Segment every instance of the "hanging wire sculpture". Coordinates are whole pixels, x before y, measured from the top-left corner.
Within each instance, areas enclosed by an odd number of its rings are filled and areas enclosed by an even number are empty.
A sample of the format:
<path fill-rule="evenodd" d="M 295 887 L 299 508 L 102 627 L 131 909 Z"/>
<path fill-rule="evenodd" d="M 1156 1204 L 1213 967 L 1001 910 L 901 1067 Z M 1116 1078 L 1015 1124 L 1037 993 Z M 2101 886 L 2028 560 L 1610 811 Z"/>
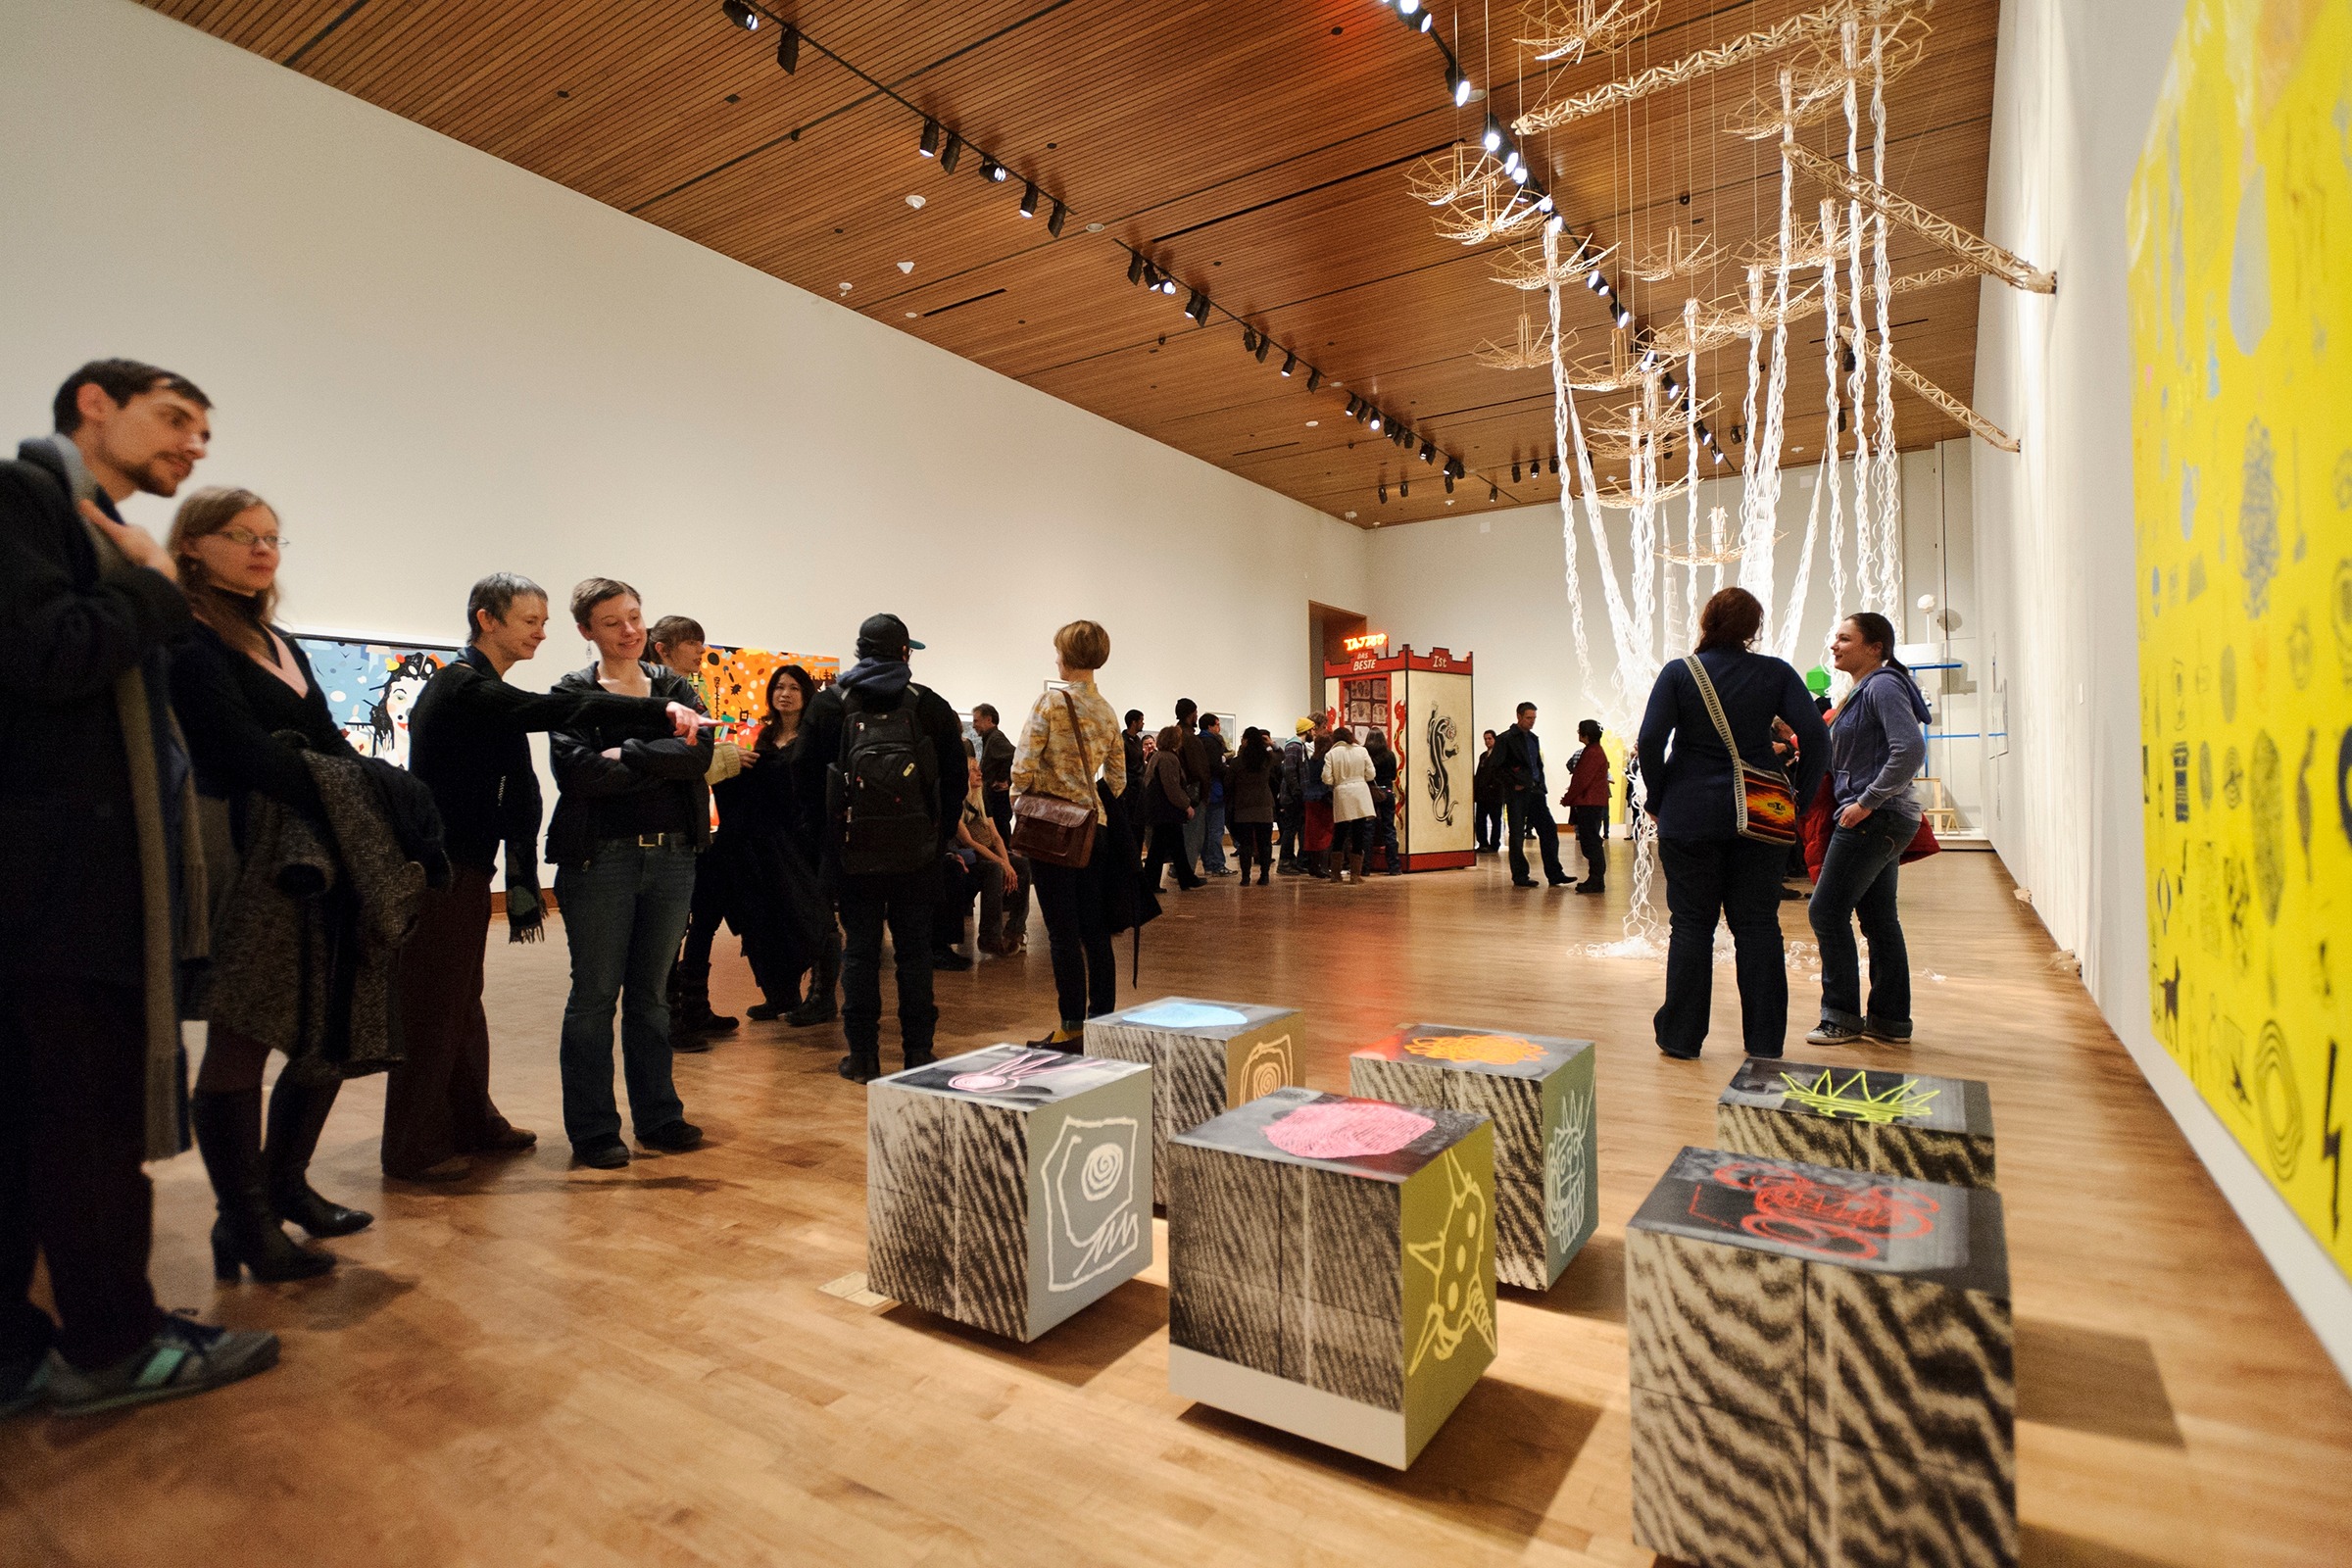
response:
<path fill-rule="evenodd" d="M 1657 17 L 1662 0 L 1532 0 L 1523 10 L 1523 24 L 1531 34 L 1513 41 L 1532 51 L 1534 61 L 1545 63 L 1561 60 L 1581 63 L 1588 55 L 1612 52 L 1639 35 Z"/>
<path fill-rule="evenodd" d="M 1845 106 L 1846 94 L 1859 83 L 1873 79 L 1874 66 L 1849 57 L 1845 32 L 1856 24 L 1851 17 L 1844 20 L 1837 33 L 1814 37 L 1792 50 L 1786 64 L 1794 84 L 1788 122 L 1802 128 L 1835 119 Z M 1886 80 L 1892 81 L 1908 74 L 1924 60 L 1931 27 L 1922 14 L 1911 12 L 1897 16 L 1882 60 Z M 1762 140 L 1778 136 L 1783 124 L 1776 94 L 1759 89 L 1724 116 L 1723 130 L 1745 139 Z"/>
<path fill-rule="evenodd" d="M 1544 222 L 1545 217 L 1522 185 L 1505 172 L 1503 164 L 1476 144 L 1462 143 L 1418 161 L 1406 174 L 1406 188 L 1415 200 L 1440 211 L 1434 226 L 1440 237 L 1468 245 L 1528 232 Z"/>
<path fill-rule="evenodd" d="M 1490 340 L 1482 342 L 1472 355 L 1476 362 L 1490 368 L 1509 370 L 1547 369 L 1551 364 L 1552 352 L 1549 329 L 1536 327 L 1524 312 L 1518 319 L 1516 342 L 1511 344 L 1498 344 Z"/>
<path fill-rule="evenodd" d="M 1721 263 L 1725 252 L 1710 240 L 1702 239 L 1695 245 L 1684 246 L 1682 230 L 1670 228 L 1664 248 L 1630 264 L 1629 270 L 1632 276 L 1644 282 L 1659 282 L 1710 272 Z"/>
<path fill-rule="evenodd" d="M 1562 283 L 1581 283 L 1615 252 L 1615 247 L 1596 248 L 1588 241 L 1572 256 L 1548 261 L 1546 247 L 1538 243 L 1503 252 L 1493 280 L 1523 291 L 1538 292 Z"/>
<path fill-rule="evenodd" d="M 2055 274 L 1907 200 L 1876 180 L 1854 174 L 1790 139 L 1782 144 L 1784 162 L 1918 234 L 1976 267 L 1981 271 L 2022 290 L 2047 294 L 2056 293 Z"/>

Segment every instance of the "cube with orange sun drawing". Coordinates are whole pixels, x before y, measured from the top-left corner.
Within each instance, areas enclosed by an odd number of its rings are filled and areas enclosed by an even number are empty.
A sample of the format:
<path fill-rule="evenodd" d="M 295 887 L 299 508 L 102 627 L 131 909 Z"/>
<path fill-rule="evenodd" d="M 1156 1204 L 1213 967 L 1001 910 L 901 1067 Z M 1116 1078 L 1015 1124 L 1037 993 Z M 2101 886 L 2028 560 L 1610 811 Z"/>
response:
<path fill-rule="evenodd" d="M 1595 1053 L 1593 1043 L 1473 1026 L 1415 1022 L 1350 1054 L 1350 1090 L 1357 1095 L 1412 1105 L 1440 1105 L 1490 1116 L 1495 1128 L 1496 1272 L 1503 1284 L 1539 1291 L 1550 1288 L 1597 1225 Z"/>
<path fill-rule="evenodd" d="M 1170 1387 L 1180 1395 L 1401 1470 L 1413 1461 L 1495 1355 L 1494 1128 L 1485 1117 L 1442 1107 L 1409 1107 L 1286 1086 L 1175 1136 L 1169 1142 Z"/>

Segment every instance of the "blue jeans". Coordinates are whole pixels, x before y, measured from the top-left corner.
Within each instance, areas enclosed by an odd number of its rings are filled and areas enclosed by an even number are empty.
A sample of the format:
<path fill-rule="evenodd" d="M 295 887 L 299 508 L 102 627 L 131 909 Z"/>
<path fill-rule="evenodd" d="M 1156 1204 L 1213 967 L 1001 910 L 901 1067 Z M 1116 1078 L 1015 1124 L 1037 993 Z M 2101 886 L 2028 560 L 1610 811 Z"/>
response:
<path fill-rule="evenodd" d="M 1223 843 L 1226 826 L 1226 807 L 1222 795 L 1212 788 L 1210 800 L 1200 814 L 1205 820 L 1200 851 L 1202 869 L 1211 874 L 1223 874 L 1228 868 Z"/>
<path fill-rule="evenodd" d="M 685 847 L 642 848 L 632 840 L 602 843 L 588 861 L 559 867 L 554 888 L 571 957 L 571 985 L 564 1015 L 560 1057 L 565 1133 L 576 1149 L 617 1140 L 621 1126 L 612 1092 L 612 1022 L 616 1002 L 620 1007 L 622 1067 L 633 1125 L 639 1137 L 682 1119 L 684 1110 L 673 1086 L 666 984 L 687 921 L 695 884 L 696 854 Z"/>
<path fill-rule="evenodd" d="M 1882 808 L 1855 827 L 1836 827 L 1808 909 L 1822 958 L 1822 1022 L 1848 1030 L 1864 1029 L 1894 1039 L 1908 1039 L 1912 1033 L 1910 981 L 1905 941 L 1897 914 L 1899 858 L 1916 834 L 1919 820 Z M 1870 996 L 1867 1018 L 1861 1010 L 1859 958 L 1852 925 L 1856 916 L 1870 947 Z"/>

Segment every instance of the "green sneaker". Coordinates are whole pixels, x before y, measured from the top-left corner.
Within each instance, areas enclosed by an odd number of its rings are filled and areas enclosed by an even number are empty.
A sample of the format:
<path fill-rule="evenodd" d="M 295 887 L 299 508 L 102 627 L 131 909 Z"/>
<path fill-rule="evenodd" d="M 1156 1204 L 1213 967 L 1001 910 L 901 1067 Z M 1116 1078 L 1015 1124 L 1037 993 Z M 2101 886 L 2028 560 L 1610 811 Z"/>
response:
<path fill-rule="evenodd" d="M 86 1414 L 199 1394 L 268 1370 L 278 1362 L 279 1343 L 273 1333 L 225 1330 L 174 1315 L 167 1317 L 149 1344 L 115 1365 L 94 1371 L 76 1369 L 52 1350 L 43 1366 L 47 1395 L 57 1414 Z"/>

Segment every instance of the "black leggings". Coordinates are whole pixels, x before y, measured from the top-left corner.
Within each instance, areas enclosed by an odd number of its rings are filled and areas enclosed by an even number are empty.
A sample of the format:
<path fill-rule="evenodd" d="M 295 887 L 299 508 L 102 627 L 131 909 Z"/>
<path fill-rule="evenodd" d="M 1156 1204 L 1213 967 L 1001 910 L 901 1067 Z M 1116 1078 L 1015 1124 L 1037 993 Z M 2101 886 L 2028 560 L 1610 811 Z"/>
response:
<path fill-rule="evenodd" d="M 1239 868 L 1244 877 L 1248 875 L 1253 860 L 1261 867 L 1271 867 L 1272 823 L 1233 823 L 1228 825 L 1236 848 Z"/>
<path fill-rule="evenodd" d="M 1161 822 L 1152 827 L 1146 872 L 1148 881 L 1153 888 L 1159 885 L 1163 867 L 1173 863 L 1180 887 L 1189 889 L 1202 885 L 1203 880 L 1194 870 L 1184 845 L 1184 822 Z"/>
<path fill-rule="evenodd" d="M 1033 888 L 1048 933 L 1061 1025 L 1075 1028 L 1084 1018 L 1107 1014 L 1115 1007 L 1116 957 L 1106 926 L 1102 883 L 1108 868 L 1102 862 L 1107 854 L 1107 838 L 1098 829 L 1093 863 L 1082 869 L 1033 860 Z"/>

